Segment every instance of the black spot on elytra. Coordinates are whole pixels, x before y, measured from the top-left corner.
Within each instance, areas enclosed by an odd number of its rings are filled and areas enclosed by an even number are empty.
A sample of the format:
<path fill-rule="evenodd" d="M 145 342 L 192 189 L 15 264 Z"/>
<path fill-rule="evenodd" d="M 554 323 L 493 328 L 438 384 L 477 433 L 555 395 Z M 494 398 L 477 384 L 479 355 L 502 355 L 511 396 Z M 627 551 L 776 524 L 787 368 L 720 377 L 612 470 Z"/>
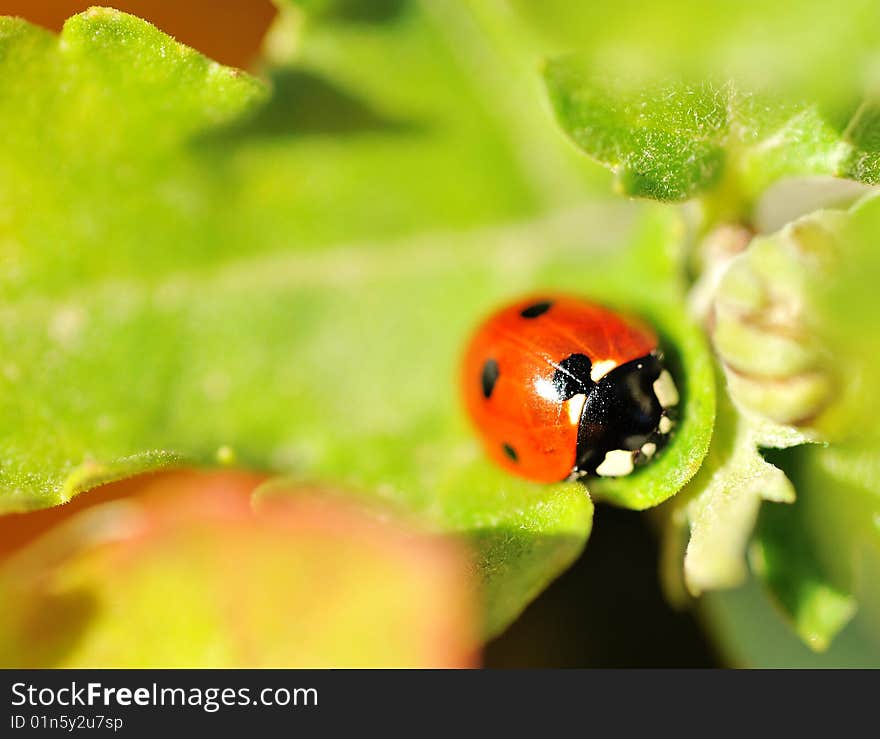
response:
<path fill-rule="evenodd" d="M 592 364 L 589 358 L 582 354 L 573 354 L 560 362 L 553 375 L 552 382 L 560 401 L 565 401 L 579 394 L 587 394 L 595 384 L 590 376 Z"/>
<path fill-rule="evenodd" d="M 500 373 L 497 361 L 491 358 L 486 360 L 483 366 L 481 376 L 481 381 L 482 391 L 485 398 L 489 399 L 491 396 Z"/>
<path fill-rule="evenodd" d="M 515 449 L 509 444 L 503 442 L 502 447 L 505 454 L 514 462 L 518 462 L 518 455 Z"/>
<path fill-rule="evenodd" d="M 539 302 L 531 305 L 522 310 L 520 314 L 523 318 L 532 319 L 537 317 L 547 312 L 552 305 L 552 301 L 545 301 L 543 302 Z"/>

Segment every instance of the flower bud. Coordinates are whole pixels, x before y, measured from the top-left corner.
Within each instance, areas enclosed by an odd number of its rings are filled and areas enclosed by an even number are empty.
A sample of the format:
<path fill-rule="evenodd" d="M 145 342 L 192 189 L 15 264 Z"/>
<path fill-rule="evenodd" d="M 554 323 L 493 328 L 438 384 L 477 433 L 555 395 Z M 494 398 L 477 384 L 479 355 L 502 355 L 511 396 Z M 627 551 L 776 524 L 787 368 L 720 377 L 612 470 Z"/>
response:
<path fill-rule="evenodd" d="M 741 407 L 779 424 L 815 428 L 819 417 L 832 400 L 836 383 L 829 354 L 821 338 L 817 308 L 812 298 L 815 286 L 832 277 L 839 252 L 837 235 L 845 213 L 833 211 L 821 211 L 793 222 L 774 234 L 755 237 L 744 251 L 730 260 L 716 287 L 707 321 L 714 346 L 724 368 L 732 398 Z"/>

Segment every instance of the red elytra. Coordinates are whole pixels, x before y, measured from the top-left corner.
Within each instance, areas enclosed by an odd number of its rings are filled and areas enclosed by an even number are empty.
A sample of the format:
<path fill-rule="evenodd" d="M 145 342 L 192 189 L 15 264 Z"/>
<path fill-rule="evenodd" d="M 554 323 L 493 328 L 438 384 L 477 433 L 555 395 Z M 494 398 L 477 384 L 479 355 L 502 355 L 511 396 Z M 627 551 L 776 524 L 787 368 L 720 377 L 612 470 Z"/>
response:
<path fill-rule="evenodd" d="M 595 472 L 609 448 L 640 449 L 650 439 L 651 456 L 671 423 L 657 425 L 667 406 L 660 406 L 650 388 L 661 370 L 656 332 L 642 322 L 573 296 L 555 295 L 522 299 L 492 314 L 477 330 L 466 349 L 461 377 L 465 405 L 489 456 L 508 471 L 535 481 L 550 482 Z M 645 428 L 639 433 L 629 431 L 632 402 L 652 411 L 639 421 Z M 640 386 L 644 392 L 634 400 L 629 397 L 630 387 Z M 590 459 L 590 445 L 602 447 Z M 648 377 L 644 359 L 652 363 Z M 608 442 L 611 427 L 615 441 Z M 610 407 L 614 418 L 606 419 Z M 616 382 L 614 369 L 619 368 Z"/>

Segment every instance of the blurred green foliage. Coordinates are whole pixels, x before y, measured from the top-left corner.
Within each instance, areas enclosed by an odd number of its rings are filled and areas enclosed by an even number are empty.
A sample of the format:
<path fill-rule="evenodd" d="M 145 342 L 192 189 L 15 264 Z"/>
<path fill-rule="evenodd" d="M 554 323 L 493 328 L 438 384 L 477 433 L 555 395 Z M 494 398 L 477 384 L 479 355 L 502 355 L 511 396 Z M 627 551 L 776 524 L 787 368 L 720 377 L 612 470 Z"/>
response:
<path fill-rule="evenodd" d="M 660 3 L 629 0 L 574 3 L 558 0 L 535 3 L 528 0 L 511 0 L 511 4 L 529 22 L 541 39 L 543 51 L 549 56 L 575 51 L 589 59 L 595 68 L 631 77 L 654 78 L 680 75 L 690 79 L 734 81 L 740 89 L 775 93 L 785 99 L 803 99 L 818 103 L 837 125 L 849 119 L 861 101 L 865 90 L 878 82 L 877 57 L 880 9 L 872 0 L 845 0 L 832 6 L 823 0 L 721 0 L 709 4 L 694 0 L 672 0 Z"/>

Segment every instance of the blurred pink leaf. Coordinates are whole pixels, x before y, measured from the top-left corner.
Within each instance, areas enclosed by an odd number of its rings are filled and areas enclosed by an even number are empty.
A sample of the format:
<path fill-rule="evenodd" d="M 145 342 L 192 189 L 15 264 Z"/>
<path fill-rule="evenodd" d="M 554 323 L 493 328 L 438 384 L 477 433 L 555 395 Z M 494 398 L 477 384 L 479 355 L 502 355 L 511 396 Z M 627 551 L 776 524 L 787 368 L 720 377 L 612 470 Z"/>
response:
<path fill-rule="evenodd" d="M 474 664 L 476 639 L 467 562 L 455 544 L 345 504 L 336 496 L 321 497 L 319 488 L 263 502 L 255 513 L 249 501 L 254 479 L 241 475 L 180 473 L 144 479 L 136 494 L 81 511 L 7 558 L 0 567 L 0 599 L 7 605 L 0 616 L 0 666 L 115 667 L 339 667 L 372 666 L 459 667 Z"/>

